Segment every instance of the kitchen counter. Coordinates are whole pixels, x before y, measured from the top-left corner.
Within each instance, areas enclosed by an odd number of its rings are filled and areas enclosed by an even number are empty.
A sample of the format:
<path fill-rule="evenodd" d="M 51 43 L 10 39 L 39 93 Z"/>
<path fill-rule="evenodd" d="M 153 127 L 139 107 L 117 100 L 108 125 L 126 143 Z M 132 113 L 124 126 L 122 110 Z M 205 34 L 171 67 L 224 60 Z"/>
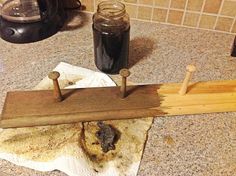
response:
<path fill-rule="evenodd" d="M 228 175 L 231 176 L 236 175 L 236 113 L 218 113 L 216 114 L 167 117 L 155 118 L 154 122 L 150 130 L 139 172 L 139 176 L 161 175 L 159 176 L 189 175 L 200 176 L 204 175 L 224 176 Z M 149 83 L 182 82 L 185 75 L 185 68 L 187 64 L 195 64 L 198 70 L 191 81 L 201 81 L 227 79 L 236 79 L 236 58 L 230 57 L 230 52 L 234 37 L 233 35 L 194 29 L 190 29 L 160 24 L 155 24 L 147 22 L 131 21 L 131 28 L 130 57 L 130 70 L 133 74 L 129 77 L 129 81 L 139 83 Z M 64 27 L 61 32 L 45 40 L 36 43 L 16 45 L 0 40 L 0 111 L 2 108 L 5 96 L 7 91 L 16 90 L 28 90 L 33 88 L 38 83 L 61 61 L 98 71 L 95 66 L 93 55 L 93 45 L 91 25 L 91 15 L 74 11 L 71 15 L 67 26 Z M 61 176 L 65 174 L 58 171 L 43 173 L 16 166 L 0 159 L 0 171 L 10 175 L 27 176 L 25 175 L 44 176 Z"/>

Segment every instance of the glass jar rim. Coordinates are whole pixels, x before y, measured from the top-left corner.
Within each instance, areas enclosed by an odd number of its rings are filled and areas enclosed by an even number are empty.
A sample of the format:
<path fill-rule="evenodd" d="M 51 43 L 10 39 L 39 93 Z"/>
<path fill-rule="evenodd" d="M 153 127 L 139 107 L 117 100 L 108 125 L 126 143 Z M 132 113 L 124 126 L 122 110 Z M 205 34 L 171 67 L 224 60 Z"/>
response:
<path fill-rule="evenodd" d="M 98 4 L 98 7 L 97 12 L 102 15 L 108 17 L 116 17 L 123 16 L 126 12 L 125 8 L 125 4 L 122 3 L 122 2 L 115 0 L 110 1 L 112 0 L 105 0 L 107 1 L 103 1 Z"/>
<path fill-rule="evenodd" d="M 38 4 L 32 4 L 30 5 L 36 5 L 31 7 L 34 8 L 32 7 L 36 8 L 32 10 L 32 12 L 36 12 L 28 16 L 27 16 L 23 13 L 19 13 L 19 15 L 17 16 L 12 15 L 9 11 L 14 8 L 16 7 L 19 8 L 18 6 L 20 6 L 21 2 L 19 1 L 7 0 L 6 2 L 5 0 L 1 7 L 0 15 L 5 19 L 14 22 L 25 23 L 29 23 L 41 21 L 42 19 L 40 14 L 40 10 L 39 9 Z M 33 1 L 32 3 L 34 3 Z"/>

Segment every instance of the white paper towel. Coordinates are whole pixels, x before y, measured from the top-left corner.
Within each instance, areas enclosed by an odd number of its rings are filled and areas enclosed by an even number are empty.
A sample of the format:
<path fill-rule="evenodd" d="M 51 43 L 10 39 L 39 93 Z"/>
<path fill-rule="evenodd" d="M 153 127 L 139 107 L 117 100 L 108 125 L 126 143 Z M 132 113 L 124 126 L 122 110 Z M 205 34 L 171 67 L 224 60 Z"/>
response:
<path fill-rule="evenodd" d="M 82 149 L 78 147 L 75 149 L 73 145 L 74 154 L 75 153 L 83 157 L 74 157 L 70 155 L 65 155 L 62 153 L 67 153 L 68 150 L 70 150 L 70 146 L 65 148 L 60 151 L 60 155 L 54 159 L 49 161 L 45 162 L 34 161 L 29 159 L 24 158 L 14 153 L 8 153 L 0 150 L 0 159 L 5 159 L 17 165 L 26 167 L 40 171 L 47 171 L 58 170 L 62 171 L 70 176 L 116 176 L 121 175 L 134 176 L 137 174 L 141 158 L 142 153 L 142 149 L 144 144 L 142 144 L 138 153 L 139 158 L 135 161 L 131 161 L 129 166 L 125 173 L 121 173 L 115 166 L 115 161 L 108 162 L 106 168 L 101 172 L 95 172 L 88 161 Z M 102 73 L 96 72 L 83 68 L 78 67 L 62 62 L 53 70 L 61 72 L 60 73 L 59 83 L 62 88 L 73 88 L 96 87 L 115 86 L 116 84 L 106 75 Z M 0 148 L 1 150 L 1 142 L 6 141 L 15 135 L 29 132 L 33 134 L 36 129 L 36 132 L 43 131 L 45 127 L 37 127 L 30 129 L 27 128 L 23 129 L 9 129 L 0 131 Z M 52 81 L 46 77 L 34 88 L 38 90 L 41 89 L 52 89 Z M 144 124 L 141 119 L 139 125 L 144 126 L 144 131 L 140 130 L 140 134 L 137 137 L 143 138 L 146 136 L 145 132 L 150 128 L 151 121 Z M 29 147 L 28 145 L 23 147 Z M 15 148 L 14 151 L 18 151 Z M 40 141 L 40 135 L 39 138 Z"/>
<path fill-rule="evenodd" d="M 59 83 L 61 87 L 66 88 L 77 88 L 96 87 L 104 87 L 115 86 L 116 84 L 112 81 L 110 77 L 105 74 L 99 72 L 95 72 L 91 70 L 75 66 L 62 62 L 53 70 L 60 72 Z M 42 89 L 42 87 L 46 89 L 52 89 L 52 87 L 51 80 L 47 77 L 46 77 L 34 88 L 37 89 Z M 73 86 L 68 84 L 73 83 Z M 78 81 L 75 80 L 79 79 L 78 80 Z M 72 80 L 74 81 L 69 81 Z"/>

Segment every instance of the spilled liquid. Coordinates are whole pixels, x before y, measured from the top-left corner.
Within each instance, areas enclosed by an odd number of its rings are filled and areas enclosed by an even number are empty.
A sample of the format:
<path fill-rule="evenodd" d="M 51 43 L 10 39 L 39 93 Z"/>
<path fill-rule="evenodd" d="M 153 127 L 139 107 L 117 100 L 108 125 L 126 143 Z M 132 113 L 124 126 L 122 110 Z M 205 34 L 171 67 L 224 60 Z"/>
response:
<path fill-rule="evenodd" d="M 149 129 L 152 122 L 152 118 L 143 118 L 145 119 L 129 120 L 109 121 L 105 122 L 115 127 L 120 133 L 120 138 L 115 145 L 115 150 L 112 150 L 106 153 L 103 152 L 100 144 L 95 134 L 99 129 L 96 122 L 79 123 L 73 124 L 40 127 L 28 128 L 11 129 L 3 130 L 0 134 L 0 152 L 3 152 L 15 154 L 19 157 L 40 162 L 47 162 L 55 159 L 60 156 L 65 155 L 74 157 L 78 159 L 86 160 L 94 173 L 105 171 L 111 161 L 114 167 L 121 173 L 125 174 L 132 164 L 140 161 L 146 137 L 147 130 Z"/>

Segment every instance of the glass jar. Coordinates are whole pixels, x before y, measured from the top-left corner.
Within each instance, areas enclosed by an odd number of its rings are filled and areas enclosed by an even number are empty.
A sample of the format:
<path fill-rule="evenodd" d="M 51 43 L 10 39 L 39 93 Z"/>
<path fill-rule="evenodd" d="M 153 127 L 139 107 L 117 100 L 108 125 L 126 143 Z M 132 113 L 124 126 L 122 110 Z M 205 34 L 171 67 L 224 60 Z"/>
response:
<path fill-rule="evenodd" d="M 125 5 L 118 1 L 102 1 L 98 6 L 97 12 L 93 16 L 93 31 L 94 47 L 95 63 L 98 69 L 105 73 L 112 74 L 117 74 L 123 68 L 127 68 L 128 66 L 129 49 L 130 33 L 130 26 L 129 17 L 125 9 Z"/>
<path fill-rule="evenodd" d="M 1 11 L 1 16 L 5 19 L 10 21 L 23 23 L 28 22 L 36 22 L 41 20 L 40 13 L 40 11 L 37 0 L 8 0 L 3 3 Z"/>

